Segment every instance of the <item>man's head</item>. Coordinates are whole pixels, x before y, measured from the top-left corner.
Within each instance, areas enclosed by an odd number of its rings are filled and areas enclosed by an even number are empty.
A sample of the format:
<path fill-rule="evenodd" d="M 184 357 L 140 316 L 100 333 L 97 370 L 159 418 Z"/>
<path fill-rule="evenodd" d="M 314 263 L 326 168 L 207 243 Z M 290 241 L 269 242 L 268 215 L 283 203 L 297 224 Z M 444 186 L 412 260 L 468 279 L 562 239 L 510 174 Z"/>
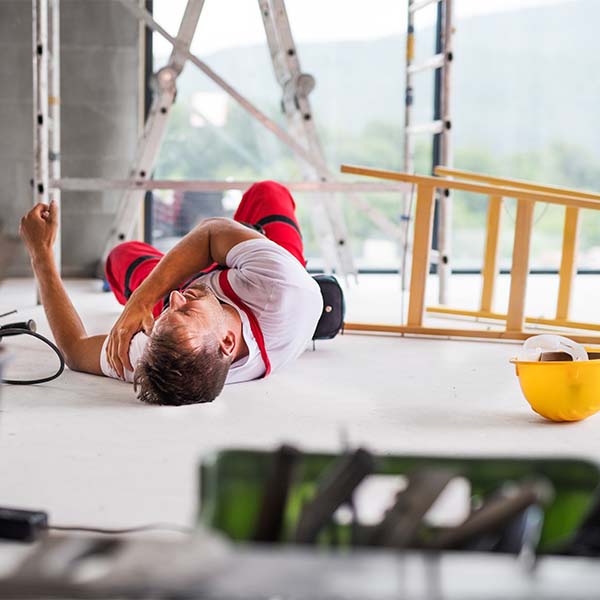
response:
<path fill-rule="evenodd" d="M 222 389 L 236 350 L 238 340 L 230 325 L 227 312 L 210 289 L 202 284 L 196 284 L 182 293 L 174 291 L 169 298 L 169 306 L 156 321 L 151 337 L 142 357 L 135 370 L 134 383 L 139 399 L 152 404 L 179 405 L 213 401 L 218 396 Z"/>

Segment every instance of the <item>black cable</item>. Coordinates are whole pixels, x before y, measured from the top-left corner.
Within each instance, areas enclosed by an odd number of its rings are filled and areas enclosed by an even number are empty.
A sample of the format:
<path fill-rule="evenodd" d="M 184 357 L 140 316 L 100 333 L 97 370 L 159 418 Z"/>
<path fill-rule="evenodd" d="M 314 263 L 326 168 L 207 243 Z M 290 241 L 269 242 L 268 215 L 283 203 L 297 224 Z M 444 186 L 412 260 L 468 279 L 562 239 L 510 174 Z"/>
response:
<path fill-rule="evenodd" d="M 55 352 L 59 359 L 60 363 L 59 369 L 53 375 L 43 378 L 27 380 L 15 380 L 3 379 L 1 382 L 12 385 L 31 385 L 45 383 L 53 380 L 57 378 L 63 373 L 65 366 L 65 360 L 60 350 L 53 342 L 36 332 L 23 328 L 11 328 L 7 329 L 0 329 L 0 339 L 5 336 L 28 335 L 32 336 L 42 341 L 50 347 Z"/>
<path fill-rule="evenodd" d="M 48 512 L 40 510 L 27 510 L 16 508 L 0 507 L 0 540 L 14 540 L 26 542 L 33 542 L 39 540 L 45 533 L 54 531 L 65 532 L 84 532 L 97 534 L 114 535 L 130 534 L 148 531 L 170 531 L 185 535 L 191 535 L 196 531 L 192 528 L 170 523 L 161 522 L 122 528 L 107 528 L 84 525 L 53 525 L 48 523 Z"/>
<path fill-rule="evenodd" d="M 188 535 L 193 533 L 195 529 L 168 523 L 156 523 L 124 528 L 103 528 L 87 526 L 75 526 L 47 525 L 46 530 L 65 531 L 88 532 L 110 535 L 116 535 L 143 532 L 146 531 L 170 531 Z"/>

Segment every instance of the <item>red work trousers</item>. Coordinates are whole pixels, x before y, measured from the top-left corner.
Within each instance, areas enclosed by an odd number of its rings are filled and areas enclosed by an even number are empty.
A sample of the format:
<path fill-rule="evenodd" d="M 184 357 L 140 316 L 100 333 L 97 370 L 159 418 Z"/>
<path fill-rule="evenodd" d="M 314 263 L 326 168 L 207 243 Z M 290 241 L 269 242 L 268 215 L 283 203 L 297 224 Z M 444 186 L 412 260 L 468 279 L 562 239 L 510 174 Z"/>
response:
<path fill-rule="evenodd" d="M 303 253 L 303 246 L 301 233 L 295 214 L 295 203 L 289 191 L 283 186 L 273 181 L 257 182 L 245 192 L 233 218 L 238 222 L 262 227 L 266 237 L 286 249 L 305 266 L 306 262 Z M 120 304 L 124 305 L 130 296 L 151 272 L 163 257 L 163 253 L 147 243 L 136 241 L 129 241 L 116 246 L 109 254 L 106 265 L 106 277 L 109 285 Z M 155 318 L 161 313 L 165 306 L 165 298 L 156 304 L 153 310 Z M 219 266 L 214 265 L 197 275 L 211 271 Z M 185 288 L 190 282 L 182 282 L 180 289 Z"/>

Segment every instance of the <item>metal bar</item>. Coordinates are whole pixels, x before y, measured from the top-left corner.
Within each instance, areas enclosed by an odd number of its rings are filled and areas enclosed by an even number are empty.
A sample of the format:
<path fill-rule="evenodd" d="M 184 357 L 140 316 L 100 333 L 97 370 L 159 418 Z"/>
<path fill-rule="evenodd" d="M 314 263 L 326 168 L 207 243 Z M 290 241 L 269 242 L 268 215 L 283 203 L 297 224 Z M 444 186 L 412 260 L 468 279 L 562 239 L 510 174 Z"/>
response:
<path fill-rule="evenodd" d="M 189 51 L 181 47 L 177 40 L 165 30 L 143 9 L 134 4 L 133 0 L 120 0 L 126 8 L 138 18 L 142 20 L 152 29 L 158 33 L 174 46 L 178 47 L 180 53 L 198 68 L 237 102 L 243 108 L 269 130 L 301 158 L 327 177 L 327 170 L 325 165 L 316 161 L 306 148 L 297 143 L 288 133 L 263 113 L 222 78 L 205 63 Z"/>
<path fill-rule="evenodd" d="M 420 1 L 412 3 L 409 7 L 409 13 L 413 13 L 426 7 L 432 4 L 443 1 L 441 0 L 420 0 Z"/>
<path fill-rule="evenodd" d="M 65 178 L 58 180 L 51 180 L 49 189 L 59 189 L 65 191 L 95 191 L 127 189 L 132 190 L 174 190 L 197 191 L 223 191 L 235 189 L 244 190 L 248 189 L 255 181 L 169 180 L 139 180 L 112 180 L 97 178 Z M 282 182 L 282 184 L 292 191 L 301 192 L 347 192 L 351 191 L 360 192 L 382 192 L 401 193 L 412 187 L 406 184 L 395 184 L 329 181 L 325 182 L 311 181 L 301 182 Z"/>
<path fill-rule="evenodd" d="M 410 9 L 414 0 L 409 0 L 408 5 L 409 9 L 407 19 L 406 48 L 405 94 L 404 111 L 404 125 L 405 131 L 411 126 L 412 120 L 412 111 L 414 100 L 411 74 L 410 70 L 414 57 L 415 48 L 414 23 L 414 16 Z M 404 171 L 408 173 L 412 173 L 414 169 L 414 145 L 409 135 L 405 135 L 403 151 Z M 403 205 L 403 215 L 407 216 L 410 199 L 405 195 Z"/>
<path fill-rule="evenodd" d="M 138 131 L 142 131 L 145 123 L 151 114 L 153 96 L 152 87 L 154 60 L 153 32 L 138 20 L 139 34 L 139 51 L 140 75 L 139 90 L 143 90 L 138 103 Z M 148 190 L 144 192 L 144 199 L 142 205 L 142 234 L 141 239 L 146 243 L 152 245 L 154 241 L 154 215 L 153 206 L 154 200 L 152 192 Z M 153 15 L 154 7 L 154 0 L 142 0 L 146 9 Z"/>
<path fill-rule="evenodd" d="M 405 56 L 406 60 L 405 77 L 404 118 L 403 159 L 404 171 L 410 173 L 414 172 L 414 138 L 406 132 L 411 125 L 413 112 L 414 92 L 410 68 L 414 60 L 415 52 L 415 41 L 414 14 L 410 9 L 415 0 L 408 0 L 408 5 L 406 39 L 406 49 Z M 403 296 L 407 288 L 407 264 L 409 248 L 409 234 L 413 195 L 412 190 L 402 196 L 402 205 L 401 214 L 403 222 L 402 234 L 400 238 L 402 253 L 399 269 L 401 277 L 401 289 Z"/>
<path fill-rule="evenodd" d="M 417 194 L 414 233 L 412 266 L 410 282 L 410 293 L 407 322 L 408 326 L 421 326 L 423 318 L 426 281 L 429 272 L 432 228 L 435 190 L 434 185 L 418 185 Z"/>
<path fill-rule="evenodd" d="M 446 190 L 436 190 L 436 197 L 433 221 L 432 240 L 432 247 L 440 252 L 440 256 L 445 257 L 445 252 L 441 251 L 445 241 L 443 217 L 441 213 Z M 433 71 L 433 121 L 442 121 L 442 73 L 440 69 Z M 443 38 L 444 2 L 439 2 L 435 8 L 436 14 L 434 49 L 436 54 L 443 53 Z M 443 129 L 433 134 L 431 154 L 431 170 L 429 174 L 433 175 L 435 166 L 442 162 L 441 157 Z M 440 304 L 446 304 L 446 281 L 447 273 L 443 268 L 443 263 L 441 262 L 434 268 L 438 278 L 438 300 Z"/>
<path fill-rule="evenodd" d="M 439 164 L 452 164 L 453 159 L 451 139 L 450 92 L 451 88 L 452 42 L 454 29 L 453 22 L 453 0 L 445 0 L 438 5 L 438 16 L 440 23 L 438 41 L 438 48 L 444 59 L 443 69 L 435 72 L 436 81 L 439 86 L 439 97 L 436 101 L 439 109 L 438 118 L 444 121 L 445 126 L 441 134 L 434 139 L 434 144 L 437 143 L 438 151 L 434 161 L 434 168 Z M 438 297 L 441 304 L 447 304 L 451 270 L 453 204 L 450 190 L 446 189 L 439 194 L 438 211 L 437 246 L 442 257 L 438 268 L 439 286 L 439 292 Z"/>
<path fill-rule="evenodd" d="M 542 268 L 530 267 L 530 275 L 555 275 L 559 274 L 558 268 Z M 481 275 L 481 269 L 475 268 L 453 268 L 452 273 L 456 275 Z M 600 269 L 582 268 L 577 268 L 577 275 L 600 275 Z M 499 273 L 502 275 L 510 274 L 510 269 L 504 268 L 500 268 Z"/>
<path fill-rule="evenodd" d="M 50 16 L 50 21 L 49 76 L 49 96 L 48 100 L 49 108 L 48 120 L 49 134 L 49 178 L 53 180 L 61 178 L 61 119 L 60 64 L 60 0 L 50 0 L 49 6 Z M 62 211 L 59 210 L 59 223 L 54 248 L 56 264 L 60 274 L 62 264 L 61 244 L 62 232 L 61 222 L 62 218 Z M 60 190 L 54 190 L 50 198 L 60 207 L 61 199 Z"/>
<path fill-rule="evenodd" d="M 149 181 L 157 153 L 165 133 L 170 111 L 176 95 L 175 76 L 173 72 L 166 68 L 158 72 L 157 81 L 159 88 L 155 94 L 150 112 L 142 134 L 138 142 L 136 152 L 130 172 L 131 177 L 142 178 Z M 143 197 L 142 187 L 137 186 L 124 194 L 120 200 L 117 209 L 105 246 L 103 256 L 103 260 L 115 244 L 131 238 L 138 221 L 139 213 L 139 207 Z M 128 186 L 117 188 L 127 190 Z"/>
<path fill-rule="evenodd" d="M 326 158 L 316 128 L 309 96 L 315 85 L 315 79 L 310 75 L 302 72 L 285 5 L 284 0 L 258 0 L 275 75 L 282 92 L 282 107 L 286 120 L 289 133 L 308 150 L 313 157 L 313 163 L 320 163 L 326 168 Z M 316 195 L 310 209 L 310 216 L 326 267 L 329 272 L 334 269 L 345 277 L 351 274 L 356 275 L 356 268 L 348 240 L 349 236 L 340 199 L 336 198 L 327 198 Z M 322 180 L 331 178 L 333 174 L 320 172 L 311 165 L 301 163 L 301 167 L 304 180 Z"/>
<path fill-rule="evenodd" d="M 384 192 L 398 192 L 406 195 L 412 186 L 406 186 L 400 189 L 382 188 L 378 189 L 360 188 L 349 187 L 345 190 L 341 188 L 337 191 L 344 191 L 348 193 L 347 198 L 375 224 L 384 233 L 396 240 L 401 240 L 404 233 L 404 228 L 387 218 L 383 212 L 373 206 L 361 196 L 355 194 L 360 193 L 375 192 L 379 191 Z M 327 187 L 322 189 L 327 192 Z M 336 184 L 339 182 L 328 182 Z M 350 186 L 354 184 L 346 184 Z"/>
<path fill-rule="evenodd" d="M 443 53 L 439 53 L 426 60 L 423 62 L 416 65 L 412 65 L 407 69 L 411 75 L 427 70 L 443 68 L 445 61 L 445 56 Z"/>
<path fill-rule="evenodd" d="M 174 46 L 178 48 L 179 52 L 204 73 L 235 100 L 245 110 L 271 132 L 309 165 L 316 170 L 320 177 L 326 179 L 334 177 L 323 162 L 316 160 L 311 152 L 296 142 L 296 140 L 239 93 L 207 65 L 187 49 L 181 47 L 177 40 L 159 25 L 148 12 L 135 5 L 131 0 L 121 0 L 125 7 L 151 29 L 157 32 Z M 372 207 L 368 214 L 372 219 L 376 218 L 380 226 L 384 221 L 388 221 L 387 232 L 394 229 L 383 213 Z M 360 209 L 360 204 L 353 200 L 356 204 Z"/>
<path fill-rule="evenodd" d="M 529 263 L 530 247 L 535 203 L 519 199 L 517 203 L 511 274 L 511 280 L 506 328 L 507 332 L 522 331 L 524 320 L 525 300 Z"/>
<path fill-rule="evenodd" d="M 408 135 L 417 135 L 427 133 L 439 134 L 443 132 L 445 125 L 443 120 L 437 120 L 432 122 L 428 123 L 413 125 L 409 126 L 405 128 L 405 133 Z"/>
<path fill-rule="evenodd" d="M 580 199 L 572 196 L 564 196 L 553 194 L 542 194 L 513 188 L 472 183 L 436 177 L 418 175 L 351 165 L 342 165 L 340 169 L 343 173 L 353 174 L 383 179 L 417 184 L 430 183 L 436 188 L 466 191 L 489 196 L 495 194 L 529 201 L 546 203 L 565 206 L 575 206 L 595 210 L 600 210 L 600 202 L 596 201 Z"/>
<path fill-rule="evenodd" d="M 316 160 L 313 154 L 301 145 L 290 135 L 269 118 L 218 75 L 207 65 L 187 49 L 181 47 L 177 40 L 162 28 L 152 17 L 148 12 L 135 5 L 132 1 L 121 0 L 124 6 L 151 29 L 157 32 L 173 45 L 178 47 L 179 52 L 203 72 L 233 98 L 236 102 L 265 127 L 269 130 L 310 166 L 315 169 L 319 176 L 325 179 L 334 177 L 323 161 Z M 390 221 L 379 211 L 371 206 L 367 214 L 378 225 L 385 228 L 387 233 L 397 232 Z M 354 198 L 350 198 L 360 209 L 365 207 Z M 388 225 L 383 225 L 386 221 Z"/>
<path fill-rule="evenodd" d="M 283 89 L 283 106 L 292 132 L 299 131 L 297 138 L 305 138 L 309 150 L 325 159 L 316 128 L 308 96 L 314 85 L 314 80 L 311 76 L 301 73 L 299 60 L 283 0 L 259 0 L 268 42 L 276 75 Z M 404 229 L 392 221 L 380 210 L 369 204 L 367 200 L 356 194 L 351 193 L 346 198 L 385 233 L 395 239 L 402 239 Z M 320 202 L 325 207 L 327 216 L 333 225 L 334 231 L 345 232 L 345 222 L 339 199 L 331 200 L 324 200 Z M 342 246 L 338 245 L 337 252 L 348 266 L 353 267 L 353 261 L 346 244 Z M 327 178 L 334 179 L 333 175 L 330 171 Z M 343 239 L 344 236 L 336 235 L 336 239 Z M 341 223 L 341 227 L 335 223 Z"/>
<path fill-rule="evenodd" d="M 480 307 L 480 311 L 491 311 L 492 309 L 495 285 L 498 273 L 499 239 L 500 235 L 501 219 L 502 196 L 492 195 L 489 199 L 486 230 L 486 239 L 484 259 L 482 271 L 482 287 Z"/>
<path fill-rule="evenodd" d="M 571 293 L 576 271 L 577 254 L 580 220 L 580 209 L 575 207 L 566 207 L 565 212 L 565 220 L 564 224 L 561 263 L 559 274 L 559 287 L 556 314 L 556 319 L 562 319 L 567 320 L 569 315 L 571 300 Z"/>
<path fill-rule="evenodd" d="M 526 317 L 525 321 L 532 324 L 545 325 L 560 328 L 574 329 L 583 330 L 600 331 L 600 324 L 596 323 L 579 322 L 577 321 L 557 319 L 550 319 Z"/>
<path fill-rule="evenodd" d="M 187 58 L 182 51 L 184 49 L 189 50 L 192 41 L 197 28 L 199 18 L 204 6 L 205 0 L 200 0 L 195 2 L 188 2 L 177 33 L 176 39 L 178 44 L 173 46 L 171 54 L 168 63 L 170 67 L 178 74 L 182 71 L 185 65 Z"/>
<path fill-rule="evenodd" d="M 182 54 L 184 50 L 188 50 L 205 0 L 188 0 L 178 32 L 182 37 L 176 39 L 168 64 L 155 75 L 156 90 L 149 113 L 146 120 L 142 134 L 138 140 L 136 151 L 130 172 L 132 178 L 150 179 L 165 133 L 171 109 L 177 94 L 176 81 L 185 63 L 185 58 Z M 108 254 L 114 245 L 133 236 L 140 219 L 143 191 L 137 189 L 127 190 L 120 200 L 104 248 L 102 260 L 99 265 L 99 271 L 103 272 L 103 264 Z M 134 9 L 150 14 L 137 4 L 137 0 Z M 124 6 L 131 8 L 131 4 L 126 2 Z"/>
<path fill-rule="evenodd" d="M 492 311 L 480 310 L 457 309 L 444 306 L 431 306 L 426 308 L 426 312 L 448 316 L 461 316 L 472 317 L 476 319 L 484 319 L 505 321 L 507 316 L 505 313 L 497 313 Z"/>
<path fill-rule="evenodd" d="M 487 535 L 494 535 L 501 531 L 516 519 L 524 510 L 534 506 L 544 506 L 550 503 L 554 496 L 553 487 L 545 479 L 526 481 L 515 485 L 510 490 L 504 490 L 490 496 L 458 526 L 447 528 L 434 535 L 432 540 L 427 543 L 427 547 L 438 550 L 458 549 L 483 538 Z"/>
<path fill-rule="evenodd" d="M 432 168 L 441 163 L 449 163 L 451 159 L 449 103 L 450 83 L 450 64 L 452 60 L 451 41 L 453 32 L 451 0 L 409 0 L 407 20 L 407 42 L 405 88 L 406 92 L 405 101 L 404 171 L 408 173 L 414 172 L 414 147 L 413 136 L 421 134 L 433 134 L 432 159 Z M 447 291 L 451 270 L 450 259 L 452 205 L 449 190 L 445 189 L 437 194 L 437 198 L 433 229 L 432 246 L 440 252 L 441 259 L 438 263 L 437 270 L 439 278 L 439 301 L 444 304 L 447 300 Z M 437 9 L 435 55 L 418 65 L 413 65 L 415 38 L 414 16 L 415 12 L 434 3 L 438 4 Z M 434 69 L 434 123 L 412 125 L 412 106 L 414 102 L 412 79 L 415 74 L 429 69 Z M 408 220 L 410 208 L 410 197 L 405 196 L 403 200 L 403 217 Z M 404 242 L 404 254 L 408 248 Z M 403 275 L 403 291 L 405 278 Z"/>
<path fill-rule="evenodd" d="M 283 106 L 291 131 L 297 138 L 304 139 L 309 150 L 321 158 L 322 162 L 326 163 L 325 157 L 316 128 L 311 106 L 308 96 L 314 87 L 315 82 L 312 76 L 302 73 L 299 59 L 286 10 L 284 0 L 258 0 L 276 76 L 283 90 Z M 383 212 L 369 204 L 365 199 L 352 193 L 348 199 L 387 235 L 399 239 L 403 229 L 391 221 Z M 322 199 L 320 203 L 333 227 L 336 239 L 344 239 L 347 235 L 344 217 L 339 199 Z M 348 267 L 353 268 L 353 261 L 348 245 L 338 246 L 337 253 Z M 315 174 L 314 169 L 310 169 L 305 173 L 314 179 Z M 328 172 L 327 179 L 335 179 L 333 173 Z"/>
<path fill-rule="evenodd" d="M 48 94 L 48 0 L 32 0 L 33 48 L 33 138 L 34 160 L 33 170 L 34 204 L 39 202 L 48 203 L 49 156 L 48 119 L 49 115 Z"/>
<path fill-rule="evenodd" d="M 440 251 L 440 237 L 444 237 L 441 231 L 441 205 L 443 201 L 445 191 L 440 189 L 436 191 L 436 196 L 433 221 L 432 238 L 432 247 Z M 442 92 L 442 73 L 440 69 L 433 71 L 433 85 L 432 114 L 434 122 L 442 120 L 442 108 L 441 104 Z M 444 15 L 443 6 L 443 2 L 438 2 L 435 8 L 436 17 L 435 24 L 434 49 L 435 54 L 442 53 L 443 47 L 443 21 Z M 434 169 L 436 165 L 441 163 L 441 140 L 443 130 L 433 133 L 431 152 L 431 169 L 429 174 L 433 175 Z M 435 272 L 438 277 L 438 300 L 440 304 L 445 304 L 445 283 L 442 276 L 442 264 L 440 263 L 435 268 Z M 442 251 L 439 255 L 443 256 Z"/>
<path fill-rule="evenodd" d="M 438 264 L 440 257 L 439 251 L 431 248 L 430 252 L 429 261 L 430 259 L 430 264 Z"/>
<path fill-rule="evenodd" d="M 372 275 L 395 275 L 399 274 L 398 268 L 379 268 L 359 267 L 359 274 Z M 481 275 L 481 268 L 452 268 L 452 275 Z M 558 269 L 538 269 L 531 266 L 529 276 L 546 275 L 558 275 Z M 600 269 L 588 269 L 578 268 L 577 275 L 588 276 L 595 276 L 600 275 Z M 499 273 L 502 275 L 510 274 L 510 269 L 500 268 Z M 317 269 L 307 269 L 312 273 L 319 273 L 323 270 Z M 430 259 L 432 263 L 436 260 L 433 250 Z"/>
<path fill-rule="evenodd" d="M 49 116 L 48 93 L 49 86 L 48 77 L 48 0 L 32 0 L 32 26 L 33 122 L 33 204 L 41 203 L 49 204 L 49 139 L 48 122 Z M 41 304 L 39 290 L 36 286 L 36 304 Z"/>

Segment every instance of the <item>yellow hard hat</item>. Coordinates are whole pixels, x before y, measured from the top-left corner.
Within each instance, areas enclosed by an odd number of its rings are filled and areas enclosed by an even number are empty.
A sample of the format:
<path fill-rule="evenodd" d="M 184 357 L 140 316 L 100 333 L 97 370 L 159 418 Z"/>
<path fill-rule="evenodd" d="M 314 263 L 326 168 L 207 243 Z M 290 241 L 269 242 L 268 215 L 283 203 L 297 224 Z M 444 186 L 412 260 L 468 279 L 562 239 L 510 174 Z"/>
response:
<path fill-rule="evenodd" d="M 584 361 L 563 360 L 567 355 L 560 353 L 548 353 L 539 361 L 526 361 L 515 359 L 509 361 L 515 365 L 522 392 L 534 411 L 546 418 L 555 421 L 580 421 L 600 411 L 600 349 L 586 348 L 590 360 Z"/>

